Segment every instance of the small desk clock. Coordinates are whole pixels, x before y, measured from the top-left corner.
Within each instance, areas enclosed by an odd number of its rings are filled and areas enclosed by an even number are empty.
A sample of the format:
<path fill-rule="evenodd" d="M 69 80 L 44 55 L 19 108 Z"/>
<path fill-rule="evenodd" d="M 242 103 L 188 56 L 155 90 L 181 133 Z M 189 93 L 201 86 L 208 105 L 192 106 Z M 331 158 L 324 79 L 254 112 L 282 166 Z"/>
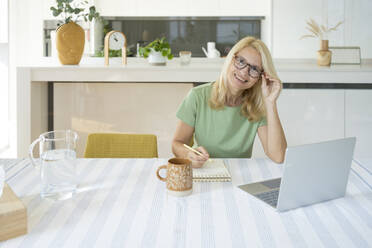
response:
<path fill-rule="evenodd" d="M 123 65 L 127 65 L 126 54 L 126 50 L 127 42 L 126 37 L 123 33 L 119 31 L 113 30 L 106 34 L 105 38 L 104 47 L 105 65 L 109 65 L 109 50 L 122 50 L 122 61 Z"/>

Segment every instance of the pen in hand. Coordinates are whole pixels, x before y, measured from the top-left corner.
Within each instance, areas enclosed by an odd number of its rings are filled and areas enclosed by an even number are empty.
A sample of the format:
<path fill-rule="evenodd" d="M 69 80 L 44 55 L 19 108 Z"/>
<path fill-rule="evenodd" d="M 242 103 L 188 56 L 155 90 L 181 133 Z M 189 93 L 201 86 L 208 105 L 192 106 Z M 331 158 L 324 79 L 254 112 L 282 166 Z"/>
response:
<path fill-rule="evenodd" d="M 185 144 L 183 144 L 183 146 L 191 151 L 192 151 L 197 154 L 201 156 L 204 156 L 202 153 L 195 149 Z M 208 159 L 208 162 L 212 162 L 213 160 L 212 159 Z"/>

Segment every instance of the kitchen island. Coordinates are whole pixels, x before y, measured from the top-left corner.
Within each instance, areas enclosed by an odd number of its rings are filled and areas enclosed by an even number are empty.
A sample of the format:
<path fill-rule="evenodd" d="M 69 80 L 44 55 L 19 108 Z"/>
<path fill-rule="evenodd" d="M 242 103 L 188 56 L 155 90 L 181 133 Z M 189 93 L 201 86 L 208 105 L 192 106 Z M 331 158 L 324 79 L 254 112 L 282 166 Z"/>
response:
<path fill-rule="evenodd" d="M 22 65 L 17 68 L 16 114 L 15 118 L 16 128 L 11 136 L 17 137 L 12 144 L 14 148 L 14 156 L 21 157 L 26 156 L 30 142 L 42 132 L 52 129 L 86 129 L 83 136 L 90 132 L 100 131 L 141 132 L 150 132 L 158 135 L 161 158 L 170 156 L 170 141 L 176 122 L 175 113 L 179 104 L 190 89 L 195 85 L 216 80 L 225 59 L 192 58 L 190 65 L 184 66 L 180 65 L 178 58 L 168 62 L 166 66 L 151 66 L 143 58 L 128 58 L 128 65 L 120 65 L 120 59 L 110 59 L 110 65 L 105 67 L 102 58 L 83 58 L 79 66 L 61 66 L 58 61 L 52 58 L 46 58 L 32 65 Z M 318 67 L 314 60 L 274 60 L 280 78 L 284 84 L 284 90 L 277 103 L 289 145 L 294 145 L 348 136 L 358 136 L 356 152 L 361 158 L 367 156 L 367 146 L 371 146 L 372 112 L 372 61 L 367 61 L 358 66 L 342 65 L 327 67 Z M 259 142 L 255 142 L 254 155 L 263 156 Z M 118 121 L 121 125 L 111 123 L 112 118 L 119 118 L 123 118 Z M 100 118 L 106 115 L 108 109 L 112 115 L 104 120 Z M 153 130 L 149 130 L 152 124 L 157 127 Z M 101 111 L 91 104 L 97 104 Z M 119 108 L 112 110 L 116 103 Z M 84 147 L 84 138 L 80 148 Z M 99 115 L 96 120 L 93 114 Z"/>

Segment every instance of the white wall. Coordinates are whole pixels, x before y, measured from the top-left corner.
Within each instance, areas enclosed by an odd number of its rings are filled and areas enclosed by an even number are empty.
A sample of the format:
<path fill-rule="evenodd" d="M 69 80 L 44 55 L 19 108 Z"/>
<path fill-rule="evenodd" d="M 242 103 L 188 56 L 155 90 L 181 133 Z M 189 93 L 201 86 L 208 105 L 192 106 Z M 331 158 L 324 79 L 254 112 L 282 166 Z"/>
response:
<path fill-rule="evenodd" d="M 35 0 L 31 1 L 25 0 L 19 0 L 15 1 L 10 1 L 10 15 L 11 20 L 10 35 L 10 43 L 11 49 L 14 48 L 12 55 L 17 64 L 31 63 L 37 59 L 43 56 L 43 9 L 40 7 L 43 6 L 43 0 Z"/>
<path fill-rule="evenodd" d="M 16 84 L 16 66 L 24 64 L 32 64 L 32 62 L 37 60 L 43 56 L 43 8 L 41 8 L 44 0 L 35 0 L 31 1 L 25 0 L 18 0 L 16 1 L 9 1 L 9 124 L 10 128 L 9 132 L 10 136 L 10 144 L 11 150 L 7 151 L 7 157 L 13 157 L 16 153 L 16 145 L 15 143 L 17 135 L 16 130 L 17 125 L 16 120 L 17 109 L 16 108 L 16 97 L 17 93 Z"/>
<path fill-rule="evenodd" d="M 8 0 L 0 0 L 0 43 L 7 43 L 8 41 Z"/>
<path fill-rule="evenodd" d="M 9 61 L 8 56 L 9 52 L 8 37 L 8 0 L 0 0 L 0 152 L 7 148 L 9 144 L 8 143 L 9 140 L 8 131 L 9 126 L 8 121 L 8 81 Z"/>
<path fill-rule="evenodd" d="M 362 50 L 362 58 L 372 58 L 372 27 L 371 29 L 372 21 L 372 0 L 359 0 L 357 1 L 345 0 L 345 17 L 346 23 L 344 33 L 344 44 L 348 46 L 360 46 Z"/>
<path fill-rule="evenodd" d="M 328 26 L 333 26 L 339 21 L 345 21 L 336 32 L 331 32 L 328 38 L 331 46 L 361 46 L 362 58 L 372 58 L 372 28 L 370 28 L 372 21 L 372 1 L 368 0 L 315 0 L 311 1 L 285 0 L 279 1 L 273 1 L 273 56 L 276 58 L 315 58 L 317 49 L 319 51 L 319 41 L 315 39 L 310 39 L 298 40 L 302 35 L 307 34 L 305 27 L 307 19 L 312 18 L 321 24 L 326 24 L 328 20 Z"/>
<path fill-rule="evenodd" d="M 9 62 L 8 59 L 8 55 L 9 47 L 7 43 L 0 43 L 0 152 L 6 148 L 9 144 L 8 143 L 9 138 L 8 133 L 9 124 L 8 121 L 8 66 Z"/>

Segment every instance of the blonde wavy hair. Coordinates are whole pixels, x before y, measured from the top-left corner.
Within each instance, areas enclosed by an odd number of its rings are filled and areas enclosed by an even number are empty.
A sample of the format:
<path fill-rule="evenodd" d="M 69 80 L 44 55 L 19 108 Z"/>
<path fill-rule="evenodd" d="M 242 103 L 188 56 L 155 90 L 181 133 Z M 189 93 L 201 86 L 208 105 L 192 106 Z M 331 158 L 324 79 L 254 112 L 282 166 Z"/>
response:
<path fill-rule="evenodd" d="M 242 39 L 232 47 L 226 58 L 219 77 L 213 85 L 211 96 L 209 100 L 209 104 L 212 109 L 223 109 L 227 102 L 227 98 L 231 93 L 227 85 L 227 77 L 228 71 L 233 61 L 234 57 L 238 52 L 247 47 L 252 47 L 260 54 L 262 63 L 263 70 L 273 78 L 279 79 L 273 64 L 271 55 L 267 47 L 261 40 L 249 36 Z M 241 95 L 242 99 L 241 113 L 250 121 L 256 122 L 261 120 L 266 114 L 261 88 L 262 81 L 261 76 L 258 81 L 250 88 L 245 90 Z"/>

